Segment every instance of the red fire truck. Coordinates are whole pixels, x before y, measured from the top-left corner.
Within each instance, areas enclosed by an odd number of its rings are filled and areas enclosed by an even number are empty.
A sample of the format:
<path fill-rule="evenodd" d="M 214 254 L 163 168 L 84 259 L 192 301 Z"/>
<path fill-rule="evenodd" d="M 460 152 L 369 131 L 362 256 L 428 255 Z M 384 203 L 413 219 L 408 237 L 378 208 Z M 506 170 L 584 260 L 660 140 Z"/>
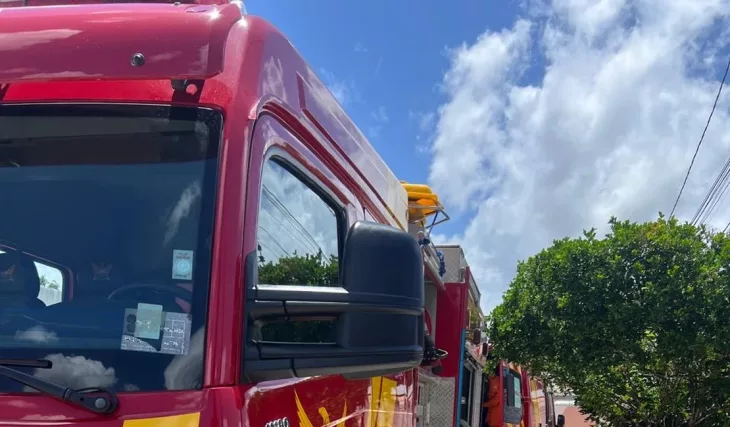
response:
<path fill-rule="evenodd" d="M 424 353 L 424 266 L 417 240 L 406 232 L 407 198 L 404 188 L 287 39 L 264 20 L 245 14 L 237 1 L 174 2 L 34 1 L 3 3 L 0 17 L 0 425 L 189 426 L 414 426 L 417 372 Z"/>
<path fill-rule="evenodd" d="M 494 371 L 490 376 L 484 407 L 485 426 L 492 427 L 513 427 L 517 426 L 532 427 L 561 427 L 565 425 L 565 421 L 562 415 L 556 417 L 553 391 L 545 385 L 541 379 L 533 376 L 519 366 L 508 362 L 500 361 Z"/>
<path fill-rule="evenodd" d="M 420 371 L 417 413 L 421 426 L 537 427 L 553 427 L 565 425 L 561 416 L 556 417 L 552 390 L 539 379 L 515 364 L 501 361 L 493 371 L 487 370 L 487 360 L 491 358 L 487 341 L 483 333 L 483 316 L 479 307 L 481 295 L 462 248 L 456 245 L 438 245 L 435 249 L 442 254 L 444 261 L 443 275 L 437 281 L 430 278 L 426 281 L 426 311 L 435 327 L 429 329 L 436 348 L 442 349 L 448 356 L 440 360 L 436 368 L 427 367 Z"/>
<path fill-rule="evenodd" d="M 290 42 L 266 21 L 246 14 L 240 1 L 0 0 L 0 425 L 189 426 L 413 426 L 424 421 L 418 387 L 439 375 L 451 376 L 451 418 L 439 427 L 457 425 L 456 399 L 461 399 L 464 325 L 455 320 L 449 329 L 447 308 L 458 301 L 448 296 L 451 287 L 463 298 L 464 285 L 445 284 L 443 251 L 426 242 L 431 219 L 444 211 L 428 188 L 400 183 Z M 484 395 L 471 392 L 469 408 L 477 414 Z M 469 425 L 484 425 L 478 415 Z"/>

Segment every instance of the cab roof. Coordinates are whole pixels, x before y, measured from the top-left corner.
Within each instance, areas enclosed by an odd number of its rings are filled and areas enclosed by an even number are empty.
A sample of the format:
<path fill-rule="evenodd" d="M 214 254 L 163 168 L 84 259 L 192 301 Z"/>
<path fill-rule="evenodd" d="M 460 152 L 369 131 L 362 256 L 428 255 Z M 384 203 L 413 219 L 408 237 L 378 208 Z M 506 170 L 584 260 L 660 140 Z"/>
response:
<path fill-rule="evenodd" d="M 232 26 L 242 18 L 241 11 L 234 3 L 220 5 L 144 3 L 103 4 L 87 4 L 71 7 L 51 6 L 0 8 L 0 63 L 5 64 L 0 70 L 0 84 L 24 81 L 60 79 L 106 80 L 207 79 L 223 71 L 225 41 Z"/>

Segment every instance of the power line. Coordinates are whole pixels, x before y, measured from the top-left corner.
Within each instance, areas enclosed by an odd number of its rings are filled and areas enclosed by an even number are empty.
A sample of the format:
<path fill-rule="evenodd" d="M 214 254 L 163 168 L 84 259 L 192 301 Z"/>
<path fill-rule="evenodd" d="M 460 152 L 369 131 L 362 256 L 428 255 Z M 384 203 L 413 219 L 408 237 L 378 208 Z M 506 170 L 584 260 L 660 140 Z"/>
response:
<path fill-rule="evenodd" d="M 263 232 L 267 235 L 268 235 L 271 240 L 285 255 L 285 256 L 290 257 L 291 255 L 275 237 L 262 226 L 259 226 L 259 230 Z M 282 257 L 284 255 L 278 255 L 278 257 Z M 271 248 L 266 248 L 269 249 L 271 252 Z"/>
<path fill-rule="evenodd" d="M 281 213 L 283 218 L 287 220 L 300 235 L 310 244 L 312 249 L 314 249 L 314 253 L 321 251 L 325 253 L 313 237 L 307 230 L 275 195 L 264 185 L 263 188 L 263 194 L 276 209 Z M 305 243 L 301 239 L 300 242 Z"/>
<path fill-rule="evenodd" d="M 694 225 L 705 223 L 706 224 L 712 216 L 719 203 L 724 197 L 730 185 L 730 158 L 729 158 L 714 183 L 710 191 L 706 196 L 705 199 L 693 218 L 691 223 Z"/>
<path fill-rule="evenodd" d="M 730 159 L 729 157 L 725 164 L 713 183 L 710 189 L 704 198 L 698 209 L 691 220 L 691 224 L 696 225 L 696 224 L 705 222 L 709 216 L 707 210 L 711 203 L 712 203 L 711 211 L 715 207 L 727 188 L 727 182 L 730 175 Z M 723 187 L 723 191 L 719 189 Z"/>
<path fill-rule="evenodd" d="M 685 187 L 691 170 L 710 123 L 717 105 L 723 87 L 727 76 L 730 69 L 730 61 L 728 61 L 725 72 L 720 85 L 712 108 L 708 118 L 707 122 L 697 146 L 691 161 L 687 172 L 680 190 L 676 200 L 670 214 L 670 219 L 674 213 L 682 194 Z"/>
<path fill-rule="evenodd" d="M 272 259 L 263 257 L 263 251 L 264 249 L 270 252 L 274 257 L 273 257 L 276 262 L 278 262 L 278 259 L 285 257 L 280 253 L 278 253 L 272 250 L 269 246 L 264 243 L 259 243 L 262 249 L 260 252 L 261 254 L 260 262 L 264 262 L 267 258 L 271 263 Z"/>
<path fill-rule="evenodd" d="M 303 238 L 300 231 L 291 227 L 290 228 L 291 222 L 280 216 L 274 214 L 272 211 L 276 211 L 276 209 L 261 209 L 260 214 L 265 212 L 272 221 L 272 225 L 279 226 L 274 228 L 273 227 L 274 232 L 281 237 L 286 237 L 287 247 L 293 248 L 293 251 L 301 253 L 302 249 L 306 253 L 318 253 L 318 247 L 310 241 Z M 293 232 L 295 231 L 299 231 L 299 234 Z M 272 235 L 268 231 L 267 234 Z M 288 253 L 287 256 L 291 256 Z M 281 214 L 280 209 L 279 212 Z"/>
<path fill-rule="evenodd" d="M 708 211 L 701 223 L 708 224 L 716 211 L 716 209 L 720 202 L 724 199 L 728 189 L 730 186 L 730 181 L 725 180 L 724 186 L 720 195 L 715 201 Z"/>

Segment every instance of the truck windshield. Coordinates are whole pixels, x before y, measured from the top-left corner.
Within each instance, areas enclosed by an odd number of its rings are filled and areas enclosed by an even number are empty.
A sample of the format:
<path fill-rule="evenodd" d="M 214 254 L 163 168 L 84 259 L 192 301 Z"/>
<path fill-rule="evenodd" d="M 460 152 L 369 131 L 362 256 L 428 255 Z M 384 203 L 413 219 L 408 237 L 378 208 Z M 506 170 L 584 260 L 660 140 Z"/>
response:
<path fill-rule="evenodd" d="M 219 143 L 222 121 L 220 113 L 209 109 L 135 105 L 0 105 L 0 359 L 50 359 L 52 369 L 24 369 L 28 373 L 71 388 L 106 387 L 119 392 L 196 389 L 202 384 L 204 334 L 209 283 Z M 10 380 L 0 377 L 0 393 L 34 392 Z"/>

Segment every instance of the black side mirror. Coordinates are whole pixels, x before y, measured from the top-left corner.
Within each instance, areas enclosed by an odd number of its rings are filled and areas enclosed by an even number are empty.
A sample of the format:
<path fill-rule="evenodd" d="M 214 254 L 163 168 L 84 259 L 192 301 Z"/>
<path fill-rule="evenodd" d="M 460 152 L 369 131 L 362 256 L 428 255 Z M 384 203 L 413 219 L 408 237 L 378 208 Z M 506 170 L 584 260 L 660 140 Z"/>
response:
<path fill-rule="evenodd" d="M 243 363 L 244 379 L 252 382 L 283 378 L 341 374 L 349 378 L 362 378 L 399 372 L 418 366 L 423 358 L 424 348 L 424 289 L 423 266 L 418 243 L 408 233 L 392 227 L 370 222 L 359 221 L 351 227 L 346 238 L 341 262 L 340 287 L 306 286 L 288 286 L 256 284 L 247 289 L 247 315 L 246 344 Z M 333 342 L 316 343 L 264 341 L 260 328 L 268 323 L 321 321 L 325 319 L 334 325 Z M 256 252 L 247 256 L 246 275 L 252 284 L 256 279 Z"/>
<path fill-rule="evenodd" d="M 481 344 L 482 336 L 482 331 L 479 329 L 474 329 L 472 332 L 471 342 L 475 345 L 477 345 Z"/>
<path fill-rule="evenodd" d="M 487 360 L 491 360 L 490 356 L 491 356 L 490 352 L 489 351 L 489 346 L 487 342 L 481 344 L 482 348 L 482 353 Z"/>
<path fill-rule="evenodd" d="M 564 427 L 565 425 L 565 416 L 561 414 L 557 416 L 557 426 L 560 427 Z"/>

